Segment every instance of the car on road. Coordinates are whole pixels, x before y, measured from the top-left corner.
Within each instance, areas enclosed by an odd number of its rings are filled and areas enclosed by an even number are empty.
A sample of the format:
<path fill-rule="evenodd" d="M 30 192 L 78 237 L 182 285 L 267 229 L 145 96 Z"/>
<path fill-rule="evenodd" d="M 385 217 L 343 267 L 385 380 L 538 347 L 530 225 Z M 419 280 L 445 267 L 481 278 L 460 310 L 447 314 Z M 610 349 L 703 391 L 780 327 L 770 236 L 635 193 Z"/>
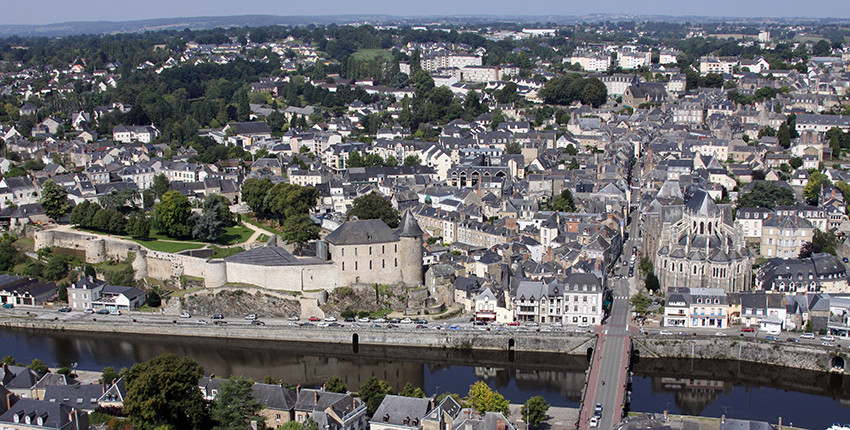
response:
<path fill-rule="evenodd" d="M 800 335 L 801 338 L 806 339 L 814 339 L 815 337 L 813 333 L 808 333 L 808 332 Z"/>
<path fill-rule="evenodd" d="M 1 306 L 4 308 L 9 309 L 14 308 L 14 304 L 12 303 L 6 303 Z"/>
<path fill-rule="evenodd" d="M 634 268 L 632 267 L 630 267 L 628 274 L 629 277 L 633 277 L 634 275 Z"/>
<path fill-rule="evenodd" d="M 203 320 L 204 319 L 201 319 L 197 320 L 198 325 L 199 324 L 203 324 L 204 325 L 208 324 L 207 321 Z"/>
<path fill-rule="evenodd" d="M 328 327 L 343 327 L 343 325 L 335 322 L 331 322 L 333 323 L 328 324 Z"/>
<path fill-rule="evenodd" d="M 325 322 L 320 322 L 315 326 L 320 327 L 328 327 L 329 325 L 329 323 Z"/>
<path fill-rule="evenodd" d="M 799 341 L 798 339 L 794 338 L 788 338 L 787 341 L 789 342 L 798 343 Z"/>
<path fill-rule="evenodd" d="M 312 327 L 315 325 L 309 322 L 305 322 L 300 324 L 301 327 Z"/>
<path fill-rule="evenodd" d="M 294 322 L 299 320 L 299 317 L 293 316 L 292 317 L 288 317 L 287 320 L 290 321 Z"/>
<path fill-rule="evenodd" d="M 671 335 L 673 334 L 669 331 L 665 330 L 661 330 L 660 332 L 659 330 L 659 335 Z"/>
<path fill-rule="evenodd" d="M 182 312 L 179 316 L 181 318 L 189 318 L 191 317 L 190 313 L 186 312 Z"/>
<path fill-rule="evenodd" d="M 594 415 L 594 416 L 591 417 L 588 423 L 589 423 L 589 427 L 593 428 L 597 428 L 599 425 L 599 417 L 598 417 Z"/>
<path fill-rule="evenodd" d="M 94 310 L 89 308 L 90 309 L 85 309 L 84 312 L 86 314 L 93 314 L 94 312 Z"/>
<path fill-rule="evenodd" d="M 820 339 L 823 341 L 829 342 L 833 342 L 835 341 L 835 337 L 831 335 L 825 335 L 827 336 L 822 336 Z"/>
<path fill-rule="evenodd" d="M 313 322 L 317 322 L 321 320 L 319 318 L 315 316 L 311 316 L 310 318 L 309 316 L 309 321 Z"/>
<path fill-rule="evenodd" d="M 382 324 L 387 322 L 388 321 L 384 318 L 379 318 L 372 321 L 373 322 L 378 324 Z"/>
<path fill-rule="evenodd" d="M 765 340 L 775 341 L 778 341 L 778 338 L 774 336 L 767 336 L 766 335 Z"/>
<path fill-rule="evenodd" d="M 846 263 L 850 262 L 850 258 L 849 260 L 848 257 L 843 257 L 842 261 L 845 263 Z"/>
<path fill-rule="evenodd" d="M 478 320 L 473 323 L 473 324 L 477 326 L 485 326 L 489 324 L 485 321 L 481 320 Z"/>
<path fill-rule="evenodd" d="M 251 325 L 260 326 L 265 326 L 265 323 L 262 321 L 255 319 L 251 321 Z"/>
<path fill-rule="evenodd" d="M 71 308 L 67 307 L 64 307 L 59 309 L 58 308 L 58 312 L 66 313 L 71 312 Z"/>
<path fill-rule="evenodd" d="M 834 343 L 828 342 L 822 342 L 822 345 L 825 346 L 830 347 L 834 346 Z"/>
<path fill-rule="evenodd" d="M 426 329 L 428 328 L 427 325 L 422 324 L 418 324 L 414 327 L 417 329 Z"/>
<path fill-rule="evenodd" d="M 356 320 L 352 317 L 349 317 L 344 319 L 344 322 L 350 323 L 354 323 L 355 321 Z"/>
<path fill-rule="evenodd" d="M 536 322 L 532 322 L 534 321 L 526 323 L 527 326 L 532 327 L 537 327 L 540 325 Z"/>
<path fill-rule="evenodd" d="M 213 324 L 218 325 L 223 325 L 227 324 L 227 321 L 219 320 L 217 320 L 213 322 L 215 323 Z"/>
<path fill-rule="evenodd" d="M 364 318 L 359 318 L 357 321 L 361 323 L 369 323 L 370 321 L 371 320 L 367 317 L 362 317 Z"/>
<path fill-rule="evenodd" d="M 121 315 L 121 311 L 119 310 L 113 310 L 108 313 L 111 315 Z"/>
<path fill-rule="evenodd" d="M 244 319 L 249 320 L 255 320 L 257 319 L 257 315 L 255 314 L 249 314 L 244 317 Z"/>
<path fill-rule="evenodd" d="M 396 318 L 392 318 L 387 321 L 391 324 L 399 324 L 401 322 L 400 319 Z"/>
<path fill-rule="evenodd" d="M 726 333 L 722 332 L 717 332 L 716 331 L 715 336 L 723 337 L 728 336 Z"/>
<path fill-rule="evenodd" d="M 401 324 L 412 324 L 413 322 L 413 320 L 409 318 L 405 318 L 400 321 Z"/>
<path fill-rule="evenodd" d="M 741 332 L 755 332 L 755 328 L 751 327 L 743 327 L 741 330 Z"/>
<path fill-rule="evenodd" d="M 460 328 L 460 327 L 456 325 L 452 325 L 448 328 L 451 330 L 459 330 Z"/>
<path fill-rule="evenodd" d="M 336 322 L 337 320 L 337 318 L 332 316 L 327 316 L 329 317 L 325 317 L 324 320 L 326 322 Z"/>
<path fill-rule="evenodd" d="M 423 325 L 427 324 L 427 320 L 421 318 L 414 321 L 415 324 Z"/>
<path fill-rule="evenodd" d="M 216 314 L 211 317 L 214 320 L 222 320 L 224 318 L 222 314 Z"/>
<path fill-rule="evenodd" d="M 509 326 L 519 326 L 520 324 L 521 323 L 517 321 L 513 321 L 506 324 Z"/>
<path fill-rule="evenodd" d="M 104 308 L 97 311 L 97 314 L 104 315 L 108 315 L 110 313 L 109 310 Z"/>
<path fill-rule="evenodd" d="M 603 410 L 602 404 L 600 403 L 596 403 L 594 411 L 594 414 L 600 416 Z"/>

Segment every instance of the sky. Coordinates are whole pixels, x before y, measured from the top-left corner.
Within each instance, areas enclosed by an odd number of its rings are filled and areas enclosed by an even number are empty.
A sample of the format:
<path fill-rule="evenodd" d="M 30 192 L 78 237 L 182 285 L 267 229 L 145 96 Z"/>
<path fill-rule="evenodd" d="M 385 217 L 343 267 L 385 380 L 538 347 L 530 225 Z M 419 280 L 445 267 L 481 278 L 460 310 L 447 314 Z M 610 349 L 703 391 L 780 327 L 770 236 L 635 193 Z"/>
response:
<path fill-rule="evenodd" d="M 306 1 L 302 0 L 157 0 L 2 0 L 3 8 L 0 24 L 44 24 L 72 21 L 123 21 L 156 18 L 261 14 L 290 16 L 301 15 L 381 14 L 405 16 L 440 15 L 581 15 L 597 13 L 660 15 L 734 16 L 743 17 L 827 17 L 850 18 L 850 0 L 604 0 L 600 1 L 580 0 L 339 0 Z"/>

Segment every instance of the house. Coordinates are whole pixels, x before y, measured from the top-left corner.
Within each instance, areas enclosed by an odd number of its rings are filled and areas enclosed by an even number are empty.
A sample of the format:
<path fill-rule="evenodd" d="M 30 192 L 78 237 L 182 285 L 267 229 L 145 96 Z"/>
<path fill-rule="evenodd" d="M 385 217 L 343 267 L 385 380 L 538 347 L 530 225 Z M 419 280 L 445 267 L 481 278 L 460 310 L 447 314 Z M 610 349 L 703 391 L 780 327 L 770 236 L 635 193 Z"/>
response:
<path fill-rule="evenodd" d="M 267 384 L 255 383 L 252 387 L 252 392 L 253 396 L 263 407 L 257 414 L 265 418 L 266 425 L 270 428 L 277 428 L 287 422 L 294 420 L 294 409 L 297 398 L 296 392 L 279 384 Z"/>
<path fill-rule="evenodd" d="M 369 422 L 369 430 L 419 430 L 422 425 L 421 421 L 428 413 L 431 408 L 432 399 L 407 397 L 392 395 L 386 395 L 370 421 Z"/>
<path fill-rule="evenodd" d="M 244 148 L 249 147 L 259 140 L 268 139 L 272 137 L 271 131 L 265 121 L 257 121 L 253 122 L 240 122 L 228 123 L 221 132 L 228 136 L 227 144 L 239 146 Z"/>
<path fill-rule="evenodd" d="M 28 398 L 32 395 L 32 387 L 36 385 L 41 376 L 25 366 L 10 365 L 4 364 L 0 370 L 0 384 L 14 395 L 21 399 Z"/>
<path fill-rule="evenodd" d="M 92 304 L 96 297 L 99 296 L 102 290 L 107 285 L 106 281 L 95 278 L 91 277 L 85 277 L 72 284 L 67 291 L 69 304 L 71 309 L 80 311 L 92 308 Z"/>
<path fill-rule="evenodd" d="M 796 216 L 782 216 L 770 215 L 762 221 L 761 256 L 769 258 L 777 257 L 784 258 L 793 258 L 799 255 L 803 245 L 807 242 L 811 242 L 813 237 L 814 228 L 811 222 L 804 218 Z"/>
<path fill-rule="evenodd" d="M 116 125 L 113 129 L 113 140 L 124 143 L 129 143 L 136 141 L 143 143 L 149 143 L 160 136 L 160 132 L 154 125 L 144 126 L 127 126 L 123 125 Z"/>
<path fill-rule="evenodd" d="M 668 288 L 663 325 L 667 327 L 702 328 L 726 328 L 728 324 L 729 309 L 725 291 L 721 288 Z"/>
<path fill-rule="evenodd" d="M 636 108 L 645 103 L 658 104 L 663 103 L 667 98 L 667 92 L 664 84 L 656 83 L 640 83 L 629 86 L 623 96 L 623 104 Z"/>
<path fill-rule="evenodd" d="M 432 430 L 453 429 L 456 421 L 463 419 L 462 412 L 462 408 L 452 396 L 447 396 L 421 420 L 422 424 L 422 430 Z"/>
<path fill-rule="evenodd" d="M 146 294 L 144 291 L 133 287 L 106 285 L 100 292 L 99 296 L 94 299 L 91 304 L 93 309 L 123 310 L 133 310 L 138 308 L 145 304 Z"/>
<path fill-rule="evenodd" d="M 78 408 L 62 403 L 30 399 L 20 399 L 0 416 L 0 428 L 12 430 L 37 429 L 76 430 L 89 430 L 88 414 Z"/>
<path fill-rule="evenodd" d="M 786 306 L 785 295 L 780 293 L 773 293 L 759 290 L 740 293 L 741 307 L 741 311 L 740 322 L 749 327 L 759 325 L 760 329 L 769 330 L 775 332 L 784 328 L 787 313 Z"/>
<path fill-rule="evenodd" d="M 846 267 L 838 257 L 824 253 L 816 253 L 807 258 L 800 259 L 794 257 L 785 259 L 779 258 L 773 258 L 763 265 L 756 274 L 755 283 L 756 288 L 788 294 L 799 293 L 826 293 L 830 294 L 845 293 L 849 291 L 847 278 Z"/>
<path fill-rule="evenodd" d="M 319 428 L 329 428 L 337 430 L 364 430 L 367 426 L 366 416 L 367 407 L 359 398 L 355 398 L 347 394 L 333 393 L 320 390 L 308 389 L 301 389 L 297 394 L 297 398 L 294 408 L 295 421 L 302 424 L 311 419 L 318 424 Z"/>

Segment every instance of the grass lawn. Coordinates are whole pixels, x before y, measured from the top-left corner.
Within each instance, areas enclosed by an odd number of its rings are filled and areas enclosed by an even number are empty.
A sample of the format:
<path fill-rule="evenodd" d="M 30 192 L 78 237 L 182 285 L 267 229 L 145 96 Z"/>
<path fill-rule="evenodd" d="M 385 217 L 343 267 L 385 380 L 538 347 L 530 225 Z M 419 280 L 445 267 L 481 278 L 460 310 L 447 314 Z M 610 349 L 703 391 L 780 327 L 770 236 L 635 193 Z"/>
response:
<path fill-rule="evenodd" d="M 375 317 L 381 318 L 385 317 L 394 311 L 390 309 L 382 309 L 384 310 L 375 311 L 370 313 L 370 317 L 373 318 L 377 318 Z"/>
<path fill-rule="evenodd" d="M 248 240 L 255 231 L 242 225 L 237 225 L 237 226 L 226 228 L 224 232 L 217 242 L 218 244 L 225 245 L 232 245 L 242 243 Z"/>
<path fill-rule="evenodd" d="M 245 249 L 241 247 L 224 248 L 215 246 L 210 247 L 215 251 L 212 258 L 225 258 L 245 251 Z"/>
<path fill-rule="evenodd" d="M 257 227 L 266 231 L 274 235 L 279 235 L 282 233 L 271 227 L 266 225 L 260 222 L 254 218 L 243 218 L 243 222 L 246 222 Z"/>
<path fill-rule="evenodd" d="M 260 242 L 267 242 L 270 238 L 269 236 L 265 234 L 261 234 L 258 238 L 257 240 Z"/>
<path fill-rule="evenodd" d="M 30 238 L 23 237 L 16 240 L 13 244 L 17 249 L 25 251 L 34 251 L 34 240 Z"/>
<path fill-rule="evenodd" d="M 351 57 L 356 60 L 366 61 L 370 61 L 375 59 L 379 57 L 383 57 L 388 60 L 393 59 L 392 54 L 388 50 L 382 49 L 361 49 L 352 54 Z"/>
<path fill-rule="evenodd" d="M 156 251 L 174 253 L 186 250 L 202 248 L 206 244 L 200 243 L 178 242 L 168 242 L 154 239 L 152 240 L 130 239 L 131 240 L 138 243 L 144 247 Z"/>

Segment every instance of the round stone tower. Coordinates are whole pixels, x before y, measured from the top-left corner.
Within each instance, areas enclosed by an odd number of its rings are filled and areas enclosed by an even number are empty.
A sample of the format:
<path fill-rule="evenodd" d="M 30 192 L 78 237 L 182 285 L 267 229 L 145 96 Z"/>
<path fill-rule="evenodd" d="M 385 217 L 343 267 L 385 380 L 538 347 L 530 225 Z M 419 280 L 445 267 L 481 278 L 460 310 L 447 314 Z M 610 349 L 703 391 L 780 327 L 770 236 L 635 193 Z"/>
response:
<path fill-rule="evenodd" d="M 134 271 L 134 279 L 139 280 L 144 278 L 148 276 L 148 268 L 146 256 L 146 251 L 140 249 L 132 252 L 132 250 L 129 252 L 134 254 L 134 258 L 132 262 L 132 267 Z"/>
<path fill-rule="evenodd" d="M 401 221 L 401 228 L 399 233 L 400 243 L 399 255 L 402 281 L 405 285 L 412 286 L 423 285 L 423 261 L 422 244 L 423 232 L 419 226 L 415 218 L 408 209 L 405 213 Z"/>
<path fill-rule="evenodd" d="M 204 284 L 206 288 L 217 288 L 225 285 L 227 281 L 227 277 L 226 262 L 220 259 L 214 260 L 206 260 L 204 274 Z"/>
<path fill-rule="evenodd" d="M 97 264 L 106 261 L 106 251 L 105 240 L 98 238 L 94 238 L 86 241 L 86 263 L 93 263 Z"/>

